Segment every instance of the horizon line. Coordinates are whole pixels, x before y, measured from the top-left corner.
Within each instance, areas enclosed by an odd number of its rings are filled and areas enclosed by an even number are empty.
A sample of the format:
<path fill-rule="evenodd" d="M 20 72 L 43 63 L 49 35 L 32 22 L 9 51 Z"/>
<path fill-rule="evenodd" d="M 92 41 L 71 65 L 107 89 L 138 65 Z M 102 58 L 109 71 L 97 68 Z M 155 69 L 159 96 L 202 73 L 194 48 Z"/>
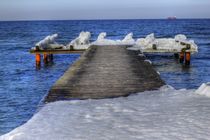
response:
<path fill-rule="evenodd" d="M 101 21 L 99 20 L 103 21 L 114 20 L 171 20 L 169 19 L 168 18 L 168 17 L 164 18 L 130 18 L 130 19 L 128 18 L 124 18 L 120 19 L 121 18 L 117 19 L 113 18 L 108 19 L 110 18 L 96 19 L 98 18 L 94 19 L 25 19 L 9 20 L 0 20 L 0 22 L 18 22 L 19 20 L 19 22 L 23 21 L 21 22 L 28 21 L 94 21 L 96 20 Z M 193 20 L 193 19 L 197 20 L 210 19 L 210 18 L 178 18 L 173 20 Z"/>

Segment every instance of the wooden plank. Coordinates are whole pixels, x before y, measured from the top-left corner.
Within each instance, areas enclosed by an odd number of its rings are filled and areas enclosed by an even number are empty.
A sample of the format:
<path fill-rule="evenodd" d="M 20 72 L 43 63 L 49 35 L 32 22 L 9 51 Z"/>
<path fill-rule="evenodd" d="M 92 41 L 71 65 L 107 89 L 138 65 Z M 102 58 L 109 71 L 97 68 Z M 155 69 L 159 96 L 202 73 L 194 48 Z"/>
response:
<path fill-rule="evenodd" d="M 45 99 L 45 102 L 51 102 L 60 100 L 79 99 L 97 99 L 118 97 L 123 96 L 127 96 L 133 93 L 141 92 L 147 90 L 153 90 L 157 89 L 165 84 L 157 73 L 149 63 L 144 61 L 145 59 L 137 54 L 140 52 L 125 49 L 127 46 L 91 46 L 88 50 L 84 52 L 78 61 L 74 63 L 54 85 L 50 90 L 48 94 Z"/>
<path fill-rule="evenodd" d="M 70 54 L 79 53 L 79 54 L 84 52 L 86 50 L 41 50 L 37 51 L 33 50 L 30 50 L 30 53 L 33 54 L 38 54 L 36 53 L 41 54 L 45 54 L 43 53 L 52 54 Z"/>

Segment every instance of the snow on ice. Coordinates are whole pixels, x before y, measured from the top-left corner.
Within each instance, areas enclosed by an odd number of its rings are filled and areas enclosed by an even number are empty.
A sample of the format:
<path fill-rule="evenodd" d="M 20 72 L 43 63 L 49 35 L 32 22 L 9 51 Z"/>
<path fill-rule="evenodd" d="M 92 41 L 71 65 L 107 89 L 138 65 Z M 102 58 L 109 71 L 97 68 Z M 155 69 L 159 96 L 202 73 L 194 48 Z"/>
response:
<path fill-rule="evenodd" d="M 189 139 L 193 140 L 202 139 L 209 139 L 210 135 L 209 133 L 210 129 L 209 125 L 210 121 L 209 117 L 210 115 L 210 98 L 196 94 L 205 91 L 205 94 L 209 92 L 209 84 L 203 84 L 197 91 L 193 90 L 185 90 L 187 89 L 176 90 L 169 86 L 165 86 L 155 91 L 148 91 L 125 97 L 116 98 L 112 99 L 92 100 L 61 101 L 52 103 L 46 105 L 25 124 L 0 137 L 0 140 L 41 140 L 45 139 L 56 140 L 60 139 L 63 140 L 68 140 L 70 139 L 79 140 L 83 139 L 88 140 L 108 140 L 119 139 L 123 140 L 134 139 L 143 139 L 152 140 L 157 139 L 166 140 Z"/>

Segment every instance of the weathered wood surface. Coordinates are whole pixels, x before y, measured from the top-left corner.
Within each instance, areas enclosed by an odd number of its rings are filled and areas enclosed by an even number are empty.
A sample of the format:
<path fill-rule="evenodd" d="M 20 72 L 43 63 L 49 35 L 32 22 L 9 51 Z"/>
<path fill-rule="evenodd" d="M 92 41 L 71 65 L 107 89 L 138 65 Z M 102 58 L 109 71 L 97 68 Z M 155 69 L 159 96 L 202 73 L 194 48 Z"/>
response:
<path fill-rule="evenodd" d="M 55 84 L 50 90 L 48 94 L 45 99 L 45 102 L 51 102 L 59 100 L 78 99 L 93 99 L 110 98 L 123 96 L 127 96 L 134 93 L 142 92 L 148 90 L 153 90 L 157 89 L 165 84 L 157 73 L 153 68 L 152 65 L 147 62 L 145 62 L 143 57 L 138 56 L 138 52 L 129 50 L 127 50 L 125 46 L 91 46 L 87 51 L 83 53 L 79 60 L 72 65 L 65 73 Z"/>
<path fill-rule="evenodd" d="M 57 49 L 55 50 L 38 50 L 40 51 L 30 50 L 31 55 L 32 54 L 46 54 L 44 53 L 49 54 L 73 54 L 78 53 L 79 54 L 84 52 L 86 50 L 67 50 Z"/>

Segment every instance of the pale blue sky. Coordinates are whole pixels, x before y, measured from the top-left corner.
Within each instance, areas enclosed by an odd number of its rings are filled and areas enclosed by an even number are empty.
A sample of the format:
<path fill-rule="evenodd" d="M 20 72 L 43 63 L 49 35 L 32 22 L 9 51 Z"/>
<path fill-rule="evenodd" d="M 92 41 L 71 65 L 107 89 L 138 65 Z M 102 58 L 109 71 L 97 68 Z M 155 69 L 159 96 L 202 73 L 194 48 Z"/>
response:
<path fill-rule="evenodd" d="M 176 16 L 179 18 L 210 18 L 210 0 L 0 0 L 0 20 L 52 20 L 56 19 L 60 20 L 65 19 L 136 19 L 165 18 L 169 16 Z"/>

